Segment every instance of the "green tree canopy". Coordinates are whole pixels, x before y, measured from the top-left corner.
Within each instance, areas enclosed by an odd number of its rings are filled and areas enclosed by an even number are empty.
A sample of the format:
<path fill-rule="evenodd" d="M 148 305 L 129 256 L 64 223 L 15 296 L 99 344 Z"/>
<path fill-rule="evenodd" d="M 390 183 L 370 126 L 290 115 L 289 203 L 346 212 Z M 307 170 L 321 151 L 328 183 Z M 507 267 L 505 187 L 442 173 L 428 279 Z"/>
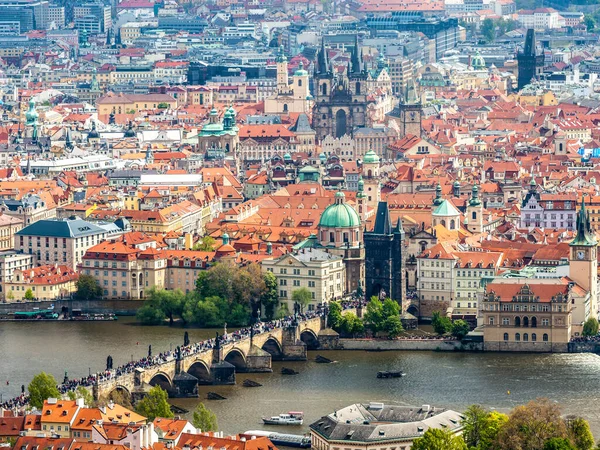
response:
<path fill-rule="evenodd" d="M 339 331 L 343 319 L 342 316 L 342 307 L 339 302 L 329 302 L 329 310 L 327 320 L 328 326 L 334 330 Z"/>
<path fill-rule="evenodd" d="M 217 422 L 217 418 L 215 414 L 207 408 L 205 406 L 201 401 L 196 408 L 193 414 L 193 418 L 192 423 L 195 427 L 201 430 L 201 432 L 216 431 L 218 427 Z"/>
<path fill-rule="evenodd" d="M 302 287 L 297 289 L 292 292 L 292 302 L 297 303 L 301 306 L 302 311 L 309 305 L 312 300 L 312 293 L 306 287 Z"/>
<path fill-rule="evenodd" d="M 454 434 L 450 431 L 436 428 L 429 428 L 423 435 L 423 436 L 414 440 L 411 449 L 414 450 L 467 450 L 467 447 L 462 437 Z"/>
<path fill-rule="evenodd" d="M 469 324 L 465 321 L 461 319 L 458 319 L 452 323 L 452 329 L 451 331 L 452 335 L 460 339 L 464 338 L 469 332 L 470 328 Z"/>
<path fill-rule="evenodd" d="M 30 405 L 38 408 L 42 408 L 44 401 L 50 398 L 60 398 L 60 393 L 58 389 L 56 380 L 52 374 L 42 372 L 34 376 L 28 387 L 28 390 L 30 398 Z"/>
<path fill-rule="evenodd" d="M 447 317 L 441 315 L 439 311 L 434 311 L 432 317 L 432 326 L 434 330 L 437 334 L 444 334 L 452 331 L 452 321 Z"/>
<path fill-rule="evenodd" d="M 563 438 L 552 438 L 545 442 L 542 450 L 578 450 L 570 441 L 569 439 Z"/>
<path fill-rule="evenodd" d="M 489 43 L 495 41 L 496 25 L 492 19 L 486 17 L 482 23 L 480 30 L 483 37 L 485 41 Z"/>
<path fill-rule="evenodd" d="M 566 420 L 568 432 L 570 438 L 574 444 L 577 450 L 591 450 L 594 446 L 594 438 L 590 429 L 589 423 L 585 419 L 578 417 L 574 418 L 570 418 Z"/>
<path fill-rule="evenodd" d="M 364 315 L 364 321 L 366 326 L 367 326 L 375 333 L 380 330 L 384 320 L 383 308 L 383 304 L 379 298 L 374 295 L 367 304 L 366 311 Z"/>
<path fill-rule="evenodd" d="M 92 407 L 95 406 L 94 398 L 91 392 L 83 386 L 79 386 L 76 390 L 67 392 L 69 400 L 75 400 L 80 398 L 84 400 L 84 404 L 88 407 Z"/>
<path fill-rule="evenodd" d="M 358 318 L 356 314 L 348 312 L 342 316 L 340 327 L 341 330 L 344 334 L 353 336 L 359 333 L 363 333 L 364 327 L 362 320 Z"/>
<path fill-rule="evenodd" d="M 495 448 L 499 450 L 520 450 L 524 449 L 537 450 L 543 450 L 545 443 L 552 438 L 568 438 L 566 425 L 561 415 L 559 407 L 547 399 L 537 399 L 525 405 L 519 406 L 513 409 L 506 424 L 502 427 L 494 443 Z"/>
<path fill-rule="evenodd" d="M 208 235 L 206 235 L 193 246 L 193 250 L 200 251 L 213 251 L 214 249 L 214 245 L 216 244 L 216 240 L 212 237 Z"/>
<path fill-rule="evenodd" d="M 599 323 L 597 319 L 593 317 L 588 318 L 584 323 L 583 330 L 582 332 L 584 336 L 595 336 L 598 334 L 599 330 Z"/>
<path fill-rule="evenodd" d="M 28 288 L 25 293 L 24 295 L 24 299 L 27 300 L 34 300 L 35 297 L 34 296 L 33 292 L 31 288 Z"/>
<path fill-rule="evenodd" d="M 472 405 L 465 411 L 463 423 L 464 428 L 463 435 L 465 442 L 470 449 L 483 450 L 491 450 L 493 447 L 493 443 L 497 436 L 501 428 L 508 421 L 508 415 L 493 411 L 489 412 L 478 405 Z"/>
<path fill-rule="evenodd" d="M 156 417 L 167 418 L 172 418 L 174 415 L 170 408 L 168 401 L 168 393 L 158 385 L 151 388 L 147 395 L 143 399 L 139 401 L 136 407 L 136 412 L 141 415 L 147 417 L 149 421 L 153 421 Z"/>
<path fill-rule="evenodd" d="M 275 312 L 278 302 L 278 289 L 277 280 L 275 276 L 272 272 L 268 271 L 263 274 L 265 286 L 265 290 L 262 295 L 261 299 L 261 303 L 265 317 L 269 320 L 271 320 L 274 318 Z"/>
<path fill-rule="evenodd" d="M 102 289 L 99 283 L 93 276 L 84 274 L 80 274 L 78 279 L 76 282 L 76 298 L 82 300 L 90 300 L 100 298 L 102 295 Z"/>

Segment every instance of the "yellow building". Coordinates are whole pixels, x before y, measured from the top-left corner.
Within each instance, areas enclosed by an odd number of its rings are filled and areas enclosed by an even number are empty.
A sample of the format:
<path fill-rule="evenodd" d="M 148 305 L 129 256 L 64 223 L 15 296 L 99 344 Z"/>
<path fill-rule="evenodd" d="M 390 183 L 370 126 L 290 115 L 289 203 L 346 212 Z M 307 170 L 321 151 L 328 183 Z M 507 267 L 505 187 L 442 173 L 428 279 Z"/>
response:
<path fill-rule="evenodd" d="M 45 265 L 29 269 L 18 269 L 14 271 L 12 280 L 5 283 L 6 301 L 20 301 L 27 300 L 27 294 L 30 290 L 34 300 L 53 300 L 63 298 L 69 298 L 72 293 L 76 292 L 76 282 L 78 278 L 78 274 L 65 265 Z"/>
<path fill-rule="evenodd" d="M 71 426 L 80 409 L 84 406 L 82 399 L 76 400 L 66 400 L 52 398 L 45 400 L 41 412 L 41 431 L 49 434 L 56 435 L 61 438 L 67 438 L 71 437 Z"/>
<path fill-rule="evenodd" d="M 119 114 L 124 114 L 130 112 L 137 112 L 147 110 L 152 110 L 157 109 L 159 105 L 166 104 L 168 108 L 173 109 L 177 107 L 177 100 L 166 94 L 125 94 L 121 93 L 117 94 L 110 92 L 108 94 L 97 99 L 96 104 L 99 115 L 108 115 L 112 113 Z"/>

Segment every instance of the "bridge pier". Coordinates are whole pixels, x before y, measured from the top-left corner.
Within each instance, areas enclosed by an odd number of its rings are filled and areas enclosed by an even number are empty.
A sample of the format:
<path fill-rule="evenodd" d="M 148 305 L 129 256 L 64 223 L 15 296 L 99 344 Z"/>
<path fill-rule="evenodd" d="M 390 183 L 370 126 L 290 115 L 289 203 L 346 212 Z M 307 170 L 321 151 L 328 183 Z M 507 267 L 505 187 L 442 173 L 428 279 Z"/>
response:
<path fill-rule="evenodd" d="M 283 360 L 294 361 L 307 361 L 307 346 L 300 338 L 300 333 L 299 326 L 293 326 L 282 329 L 282 344 Z"/>
<path fill-rule="evenodd" d="M 326 350 L 334 350 L 339 348 L 339 334 L 334 329 L 329 328 L 319 331 L 318 336 L 319 348 Z"/>
<path fill-rule="evenodd" d="M 271 354 L 260 348 L 254 345 L 253 344 L 246 357 L 247 372 L 255 372 L 261 373 L 268 372 L 272 372 L 272 358 Z"/>

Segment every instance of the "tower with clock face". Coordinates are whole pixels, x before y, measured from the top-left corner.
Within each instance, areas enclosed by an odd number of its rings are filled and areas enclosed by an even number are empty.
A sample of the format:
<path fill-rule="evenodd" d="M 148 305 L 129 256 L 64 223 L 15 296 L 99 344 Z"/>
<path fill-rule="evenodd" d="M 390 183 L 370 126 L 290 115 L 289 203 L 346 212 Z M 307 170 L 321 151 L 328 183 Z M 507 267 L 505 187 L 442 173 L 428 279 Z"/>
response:
<path fill-rule="evenodd" d="M 597 253 L 598 243 L 590 225 L 589 215 L 586 210 L 584 201 L 583 200 L 577 218 L 576 236 L 570 244 L 569 277 L 590 294 L 589 311 L 585 311 L 585 315 L 584 320 L 590 317 L 597 317 L 598 312 L 597 265 Z"/>

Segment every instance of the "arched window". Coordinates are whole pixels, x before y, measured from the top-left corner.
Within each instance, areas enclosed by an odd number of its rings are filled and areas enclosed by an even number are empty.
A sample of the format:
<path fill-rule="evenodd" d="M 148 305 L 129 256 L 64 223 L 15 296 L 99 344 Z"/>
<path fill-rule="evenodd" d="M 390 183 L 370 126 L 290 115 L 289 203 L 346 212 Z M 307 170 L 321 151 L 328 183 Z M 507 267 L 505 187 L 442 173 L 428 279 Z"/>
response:
<path fill-rule="evenodd" d="M 330 232 L 330 242 L 335 242 L 335 236 L 334 232 Z"/>
<path fill-rule="evenodd" d="M 477 219 L 477 215 L 476 211 L 473 211 L 472 214 L 472 219 L 475 220 Z"/>
<path fill-rule="evenodd" d="M 455 221 L 453 218 L 450 222 L 450 229 L 453 230 L 455 229 Z"/>
<path fill-rule="evenodd" d="M 445 227 L 446 226 L 446 222 L 443 218 L 441 221 L 441 225 Z"/>
<path fill-rule="evenodd" d="M 372 171 L 370 168 L 368 171 L 368 177 L 371 178 L 372 176 Z"/>
<path fill-rule="evenodd" d="M 535 316 L 531 318 L 531 326 L 532 328 L 536 328 L 537 326 L 537 319 Z"/>
<path fill-rule="evenodd" d="M 529 339 L 529 337 L 527 333 L 524 333 L 523 337 L 523 341 L 528 341 Z"/>
<path fill-rule="evenodd" d="M 548 342 L 548 334 L 544 333 L 543 336 L 543 340 L 544 342 Z"/>
<path fill-rule="evenodd" d="M 529 319 L 526 315 L 523 319 L 523 327 L 528 327 L 529 325 Z"/>
<path fill-rule="evenodd" d="M 535 333 L 532 333 L 531 338 L 532 341 L 535 342 L 537 341 L 537 337 Z"/>
<path fill-rule="evenodd" d="M 344 232 L 343 235 L 343 242 L 345 243 L 349 242 L 349 237 L 347 232 Z"/>
<path fill-rule="evenodd" d="M 288 112 L 288 106 L 289 105 L 285 104 L 283 106 L 283 112 L 286 113 Z"/>
<path fill-rule="evenodd" d="M 360 95 L 361 91 L 361 83 L 359 82 L 357 82 L 355 88 L 355 93 L 356 95 Z"/>
<path fill-rule="evenodd" d="M 326 83 L 323 83 L 321 87 L 322 89 L 322 93 L 323 95 L 327 95 L 327 87 Z"/>
<path fill-rule="evenodd" d="M 302 85 L 302 80 L 300 79 L 298 79 L 298 86 L 301 87 Z"/>
<path fill-rule="evenodd" d="M 509 335 L 508 333 L 504 333 L 504 341 L 508 341 L 509 339 Z"/>
<path fill-rule="evenodd" d="M 515 336 L 515 341 L 520 341 L 520 333 L 516 333 Z"/>
<path fill-rule="evenodd" d="M 520 317 L 515 317 L 515 327 L 520 327 L 521 325 L 521 321 Z"/>

